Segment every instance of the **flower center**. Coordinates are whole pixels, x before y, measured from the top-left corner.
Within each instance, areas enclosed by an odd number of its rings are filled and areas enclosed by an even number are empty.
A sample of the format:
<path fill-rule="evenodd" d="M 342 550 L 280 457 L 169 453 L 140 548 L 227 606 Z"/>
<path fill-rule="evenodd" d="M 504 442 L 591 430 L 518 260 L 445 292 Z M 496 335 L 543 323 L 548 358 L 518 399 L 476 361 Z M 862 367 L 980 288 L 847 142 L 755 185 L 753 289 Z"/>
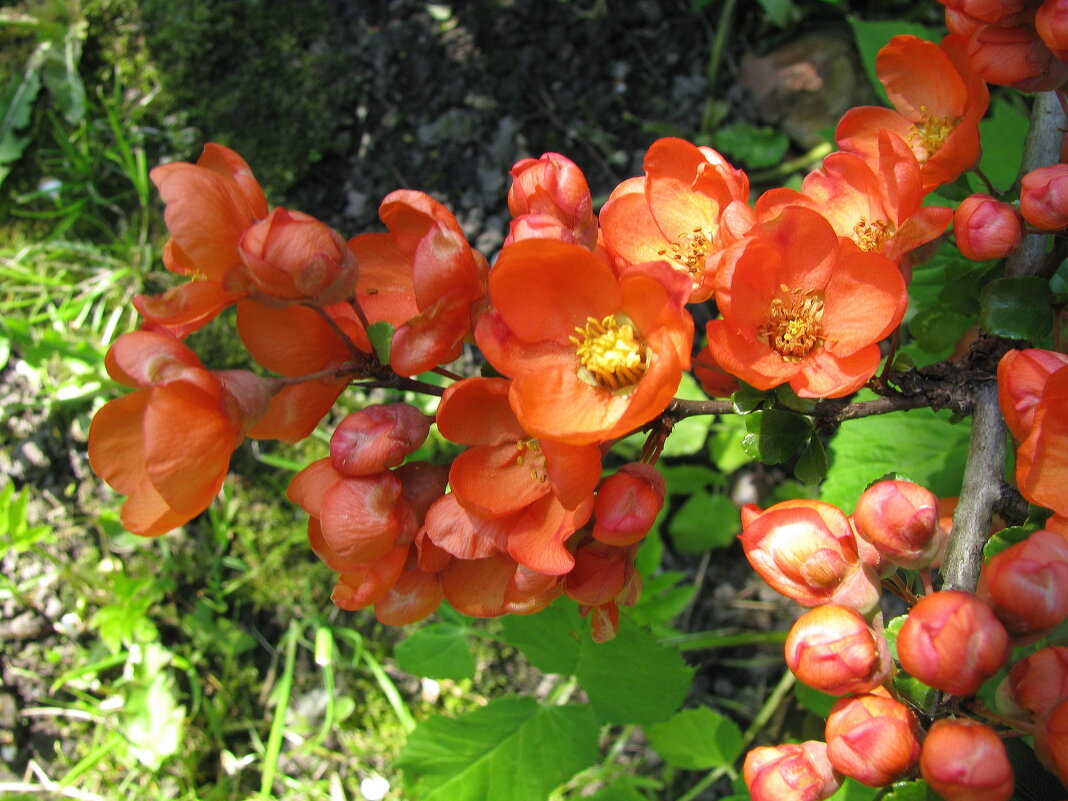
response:
<path fill-rule="evenodd" d="M 784 285 L 779 285 L 783 296 L 774 298 L 770 304 L 767 322 L 758 330 L 758 336 L 787 361 L 799 361 L 816 347 L 823 344 L 821 320 L 823 315 L 824 299 L 815 292 L 804 292 L 799 289 L 790 289 Z"/>
<path fill-rule="evenodd" d="M 944 117 L 935 117 L 930 114 L 925 106 L 920 106 L 921 118 L 919 123 L 913 126 L 913 143 L 918 145 L 926 151 L 926 155 L 920 162 L 924 162 L 942 147 L 945 141 L 956 127 L 956 123 Z"/>
<path fill-rule="evenodd" d="M 861 218 L 858 223 L 854 226 L 851 238 L 861 249 L 867 252 L 877 252 L 881 250 L 886 240 L 895 233 L 895 228 L 885 220 L 880 219 L 869 222 L 865 218 Z"/>
<path fill-rule="evenodd" d="M 568 338 L 574 344 L 581 364 L 579 377 L 601 388 L 612 391 L 625 390 L 636 385 L 648 368 L 649 360 L 649 349 L 635 332 L 631 321 L 623 316 L 619 322 L 614 314 L 605 317 L 600 321 L 590 316 L 585 327 L 575 327 L 577 335 Z"/>
<path fill-rule="evenodd" d="M 696 227 L 691 231 L 683 234 L 673 241 L 667 249 L 659 250 L 658 254 L 678 264 L 694 279 L 695 283 L 699 283 L 704 271 L 707 258 L 712 249 L 711 236 L 700 227 Z"/>
<path fill-rule="evenodd" d="M 540 447 L 540 443 L 536 438 L 519 439 L 516 443 L 516 465 L 521 466 L 529 462 L 530 475 L 533 480 L 544 483 L 547 479 L 547 474 L 545 468 L 545 461 Z"/>

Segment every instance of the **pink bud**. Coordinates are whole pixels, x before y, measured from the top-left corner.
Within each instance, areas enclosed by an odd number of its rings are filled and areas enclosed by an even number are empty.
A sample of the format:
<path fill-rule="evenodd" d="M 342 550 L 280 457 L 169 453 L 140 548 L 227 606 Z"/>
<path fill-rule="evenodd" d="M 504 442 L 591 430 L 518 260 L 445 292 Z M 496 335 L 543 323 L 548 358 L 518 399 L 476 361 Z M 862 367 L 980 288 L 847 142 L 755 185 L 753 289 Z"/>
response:
<path fill-rule="evenodd" d="M 1068 697 L 1068 646 L 1050 646 L 1036 651 L 1015 664 L 998 690 L 999 708 L 1004 706 L 1009 714 L 1016 714 L 1013 706 L 1033 721 L 1040 719 L 1062 698 Z M 1003 704 L 1003 696 L 1007 694 L 1011 704 Z"/>
<path fill-rule="evenodd" d="M 908 707 L 884 694 L 863 694 L 838 700 L 827 719 L 826 732 L 829 760 L 838 771 L 869 786 L 882 787 L 901 778 L 915 766 L 920 757 L 921 747 L 917 738 L 918 724 L 915 716 Z"/>
<path fill-rule="evenodd" d="M 1061 229 L 1068 225 L 1068 164 L 1059 163 L 1054 165 L 1038 168 L 1027 173 L 1022 177 L 1020 195 L 1020 211 L 1026 221 L 1037 228 L 1052 231 Z"/>
<path fill-rule="evenodd" d="M 934 722 L 923 744 L 920 760 L 921 774 L 929 785 L 947 801 L 1008 801 L 1014 790 L 1014 776 L 1004 745 L 996 733 L 987 726 L 967 718 L 957 719 L 946 718 Z"/>
<path fill-rule="evenodd" d="M 846 515 L 833 505 L 817 501 L 799 499 L 779 503 L 758 514 L 743 508 L 743 530 L 740 539 L 748 561 L 767 583 L 779 592 L 807 607 L 833 603 L 851 607 L 866 615 L 877 612 L 880 592 L 878 578 L 874 570 L 859 559 L 855 538 Z"/>
<path fill-rule="evenodd" d="M 841 777 L 836 773 L 827 756 L 827 744 L 816 741 L 807 741 L 799 744 L 788 744 L 753 748 L 747 753 L 743 767 L 743 776 L 753 801 L 821 801 L 836 792 L 841 782 Z"/>
<path fill-rule="evenodd" d="M 1014 15 L 1019 15 L 1030 4 L 1029 0 L 938 0 L 949 10 L 965 14 L 978 20 L 990 23 L 1011 24 L 1016 24 Z"/>
<path fill-rule="evenodd" d="M 1012 26 L 982 25 L 969 36 L 967 55 L 968 64 L 987 82 L 1013 87 L 1024 92 L 1043 91 L 1058 88 L 1068 76 L 1068 66 L 1053 57 L 1049 49 L 1030 23 Z M 1024 212 L 1024 218 L 1030 220 Z"/>
<path fill-rule="evenodd" d="M 338 233 L 310 215 L 278 207 L 244 233 L 238 245 L 239 252 L 248 269 L 253 284 L 262 296 L 256 299 L 266 302 L 279 301 L 283 303 L 305 301 L 328 305 L 348 299 L 353 294 L 358 277 L 357 260 Z"/>
<path fill-rule="evenodd" d="M 913 569 L 926 568 L 940 559 L 948 539 L 939 526 L 938 498 L 927 489 L 911 482 L 898 480 L 879 481 L 863 492 L 858 501 L 853 517 L 858 534 L 872 544 L 886 560 L 903 567 Z"/>
<path fill-rule="evenodd" d="M 859 613 L 847 607 L 829 604 L 808 611 L 795 622 L 788 635 L 785 645 L 785 658 L 788 666 L 800 680 L 809 686 L 828 694 L 837 695 L 869 691 L 886 681 L 891 667 L 889 651 L 885 638 L 871 629 Z"/>
<path fill-rule="evenodd" d="M 1056 774 L 1062 783 L 1068 784 L 1068 697 L 1057 702 L 1040 721 L 1034 736 L 1034 745 L 1036 754 L 1043 763 Z"/>
<path fill-rule="evenodd" d="M 331 461 L 335 469 L 348 476 L 362 476 L 374 474 L 399 465 L 424 442 L 429 432 L 429 419 L 413 406 L 403 403 L 374 405 L 347 415 L 335 429 L 330 442 Z"/>
<path fill-rule="evenodd" d="M 664 479 L 653 466 L 643 463 L 635 462 L 622 466 L 617 473 L 603 480 L 597 492 L 594 510 L 595 520 L 593 535 L 595 539 L 611 545 L 624 546 L 636 543 L 643 539 L 650 530 L 663 506 L 666 490 Z"/>
<path fill-rule="evenodd" d="M 518 218 L 524 215 L 545 215 L 556 218 L 573 233 L 575 241 L 591 249 L 597 244 L 597 221 L 594 215 L 592 198 L 584 173 L 571 160 L 557 153 L 545 153 L 538 159 L 524 159 L 516 163 L 510 171 L 514 181 L 508 195 L 508 204 L 513 217 Z"/>
<path fill-rule="evenodd" d="M 1022 239 L 1022 221 L 1019 213 L 1014 205 L 1001 202 L 986 194 L 973 194 L 963 201 L 953 213 L 953 227 L 956 244 L 966 258 L 977 261 L 1004 257 L 1015 251 Z"/>
<path fill-rule="evenodd" d="M 986 679 L 993 675 L 1008 660 L 1010 649 L 1008 634 L 991 609 L 974 595 L 963 591 L 945 590 L 923 597 L 910 611 L 897 637 L 898 656 L 902 667 L 911 675 L 932 687 L 957 695 L 969 695 L 975 693 Z"/>
<path fill-rule="evenodd" d="M 976 595 L 991 607 L 1013 637 L 1014 644 L 1023 645 L 1035 641 L 1055 627 L 1068 616 L 1068 540 L 1053 531 L 1040 530 L 1033 533 L 1025 540 L 1015 544 L 997 554 L 984 565 L 980 574 Z"/>
<path fill-rule="evenodd" d="M 1062 61 L 1068 60 L 1068 4 L 1061 0 L 1045 0 L 1037 12 L 1034 22 L 1036 31 L 1056 57 Z"/>
<path fill-rule="evenodd" d="M 1053 373 L 1068 365 L 1068 355 L 1053 351 L 1033 349 L 1008 350 L 1000 361 L 998 367 L 999 403 L 1007 424 L 1014 437 L 1021 442 L 1027 438 L 1033 424 L 1035 410 L 1047 381 Z"/>

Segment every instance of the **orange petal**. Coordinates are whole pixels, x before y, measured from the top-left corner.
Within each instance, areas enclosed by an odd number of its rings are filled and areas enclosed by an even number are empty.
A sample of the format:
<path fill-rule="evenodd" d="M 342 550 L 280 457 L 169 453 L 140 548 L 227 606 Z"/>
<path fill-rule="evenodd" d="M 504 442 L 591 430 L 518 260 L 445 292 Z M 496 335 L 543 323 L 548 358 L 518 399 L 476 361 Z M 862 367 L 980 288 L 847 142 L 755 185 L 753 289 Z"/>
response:
<path fill-rule="evenodd" d="M 505 379 L 473 377 L 455 383 L 446 388 L 438 408 L 436 419 L 439 431 L 449 441 L 462 445 L 481 445 L 498 444 L 509 441 L 513 443 L 527 436 L 515 417 L 508 402 L 509 381 Z"/>
<path fill-rule="evenodd" d="M 385 596 L 375 603 L 375 616 L 381 624 L 396 626 L 407 625 L 426 618 L 439 607 L 443 598 L 442 588 L 437 576 L 417 570 L 404 571 Z"/>
<path fill-rule="evenodd" d="M 459 504 L 456 494 L 447 494 L 433 503 L 427 513 L 423 531 L 433 544 L 457 558 L 466 560 L 481 559 L 504 550 L 508 533 L 514 521 L 514 517 L 492 520 L 481 517 Z"/>

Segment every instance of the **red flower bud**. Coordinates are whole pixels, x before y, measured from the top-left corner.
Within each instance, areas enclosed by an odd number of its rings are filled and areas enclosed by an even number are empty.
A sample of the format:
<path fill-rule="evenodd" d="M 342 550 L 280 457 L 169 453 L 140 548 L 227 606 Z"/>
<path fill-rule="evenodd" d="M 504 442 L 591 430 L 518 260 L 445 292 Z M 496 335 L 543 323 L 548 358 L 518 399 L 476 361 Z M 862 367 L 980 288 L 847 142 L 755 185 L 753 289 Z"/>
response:
<path fill-rule="evenodd" d="M 301 212 L 276 208 L 263 220 L 250 227 L 243 235 L 237 248 L 248 269 L 252 283 L 264 297 L 257 298 L 265 303 L 273 300 L 287 302 L 308 301 L 328 305 L 344 301 L 353 295 L 358 276 L 356 259 L 339 234 L 315 218 Z"/>
<path fill-rule="evenodd" d="M 1030 23 L 1012 26 L 982 25 L 969 36 L 967 55 L 968 64 L 987 82 L 1010 86 L 1024 92 L 1044 91 L 1059 87 L 1068 75 L 1068 66 L 1053 57 L 1049 49 Z"/>
<path fill-rule="evenodd" d="M 1021 442 L 1026 439 L 1033 425 L 1035 409 L 1041 398 L 1042 392 L 1050 376 L 1068 364 L 1068 355 L 1052 351 L 1034 348 L 1021 350 L 1008 350 L 998 364 L 999 403 L 1007 424 L 1014 437 Z"/>
<path fill-rule="evenodd" d="M 834 603 L 854 608 L 866 616 L 877 611 L 880 592 L 877 575 L 870 566 L 860 561 L 855 538 L 846 515 L 831 504 L 801 499 L 779 503 L 757 515 L 747 508 L 742 515 L 744 527 L 740 539 L 747 558 L 752 566 L 771 587 L 804 606 L 810 607 L 828 603 Z"/>
<path fill-rule="evenodd" d="M 1037 640 L 1068 617 L 1068 540 L 1056 532 L 1041 529 L 1033 533 L 1024 541 L 1015 544 L 994 556 L 983 567 L 979 577 L 976 595 L 991 607 L 1013 637 L 1015 645 L 1023 645 Z"/>
<path fill-rule="evenodd" d="M 582 170 L 569 159 L 557 153 L 545 153 L 538 159 L 528 158 L 517 162 L 510 171 L 514 181 L 508 195 L 508 206 L 514 218 L 531 215 L 555 218 L 574 236 L 571 240 L 592 250 L 597 241 L 597 221 L 593 212 L 593 203 L 588 184 Z"/>
<path fill-rule="evenodd" d="M 882 787 L 902 777 L 918 762 L 921 750 L 920 742 L 917 738 L 918 724 L 914 715 L 908 707 L 884 694 L 864 694 L 840 699 L 833 706 L 826 725 L 827 753 L 832 765 L 840 772 L 869 786 Z"/>
<path fill-rule="evenodd" d="M 594 510 L 595 521 L 593 538 L 610 545 L 625 546 L 636 543 L 643 539 L 650 530 L 663 506 L 666 490 L 664 479 L 656 469 L 648 464 L 635 462 L 622 466 L 617 473 L 603 480 L 597 492 Z"/>
<path fill-rule="evenodd" d="M 929 785 L 947 801 L 1008 801 L 1014 789 L 1014 776 L 1004 745 L 996 733 L 987 726 L 970 719 L 940 719 L 932 725 L 923 744 L 920 760 L 921 774 Z"/>
<path fill-rule="evenodd" d="M 888 677 L 891 665 L 889 651 L 885 638 L 871 629 L 859 613 L 847 607 L 829 604 L 817 607 L 804 614 L 795 622 L 788 635 L 785 645 L 785 659 L 790 668 L 800 680 L 809 686 L 831 695 L 869 691 L 882 684 Z"/>
<path fill-rule="evenodd" d="M 759 747 L 751 749 L 746 756 L 743 768 L 744 779 L 753 801 L 820 801 L 832 795 L 840 787 L 841 780 L 828 759 L 826 744 L 818 741 L 808 741 L 798 744 L 786 744 L 770 747 Z"/>
<path fill-rule="evenodd" d="M 1011 24 L 1016 24 L 1014 15 L 1019 15 L 1027 6 L 1033 4 L 1028 0 L 938 0 L 950 11 L 962 13 L 981 21 L 990 23 Z"/>
<path fill-rule="evenodd" d="M 1015 251 L 1022 239 L 1022 221 L 1019 213 L 1014 205 L 1002 202 L 987 194 L 973 194 L 963 201 L 953 213 L 953 227 L 956 244 L 966 258 L 977 261 L 1004 257 Z"/>
<path fill-rule="evenodd" d="M 1068 164 L 1061 163 L 1029 171 L 1022 177 L 1020 193 L 1020 211 L 1026 221 L 1038 228 L 1051 231 L 1060 229 L 1068 225 Z"/>
<path fill-rule="evenodd" d="M 1027 715 L 1032 721 L 1040 720 L 1060 699 L 1068 697 L 1068 646 L 1050 646 L 1036 651 L 1015 664 L 998 690 L 998 705 L 1009 714 Z"/>
<path fill-rule="evenodd" d="M 1036 31 L 1055 56 L 1062 61 L 1068 60 L 1068 6 L 1061 0 L 1045 0 L 1037 12 L 1034 22 Z"/>
<path fill-rule="evenodd" d="M 1040 721 L 1034 736 L 1034 745 L 1036 754 L 1043 763 L 1056 774 L 1062 783 L 1068 784 L 1068 697 L 1057 702 Z"/>
<path fill-rule="evenodd" d="M 911 610 L 898 635 L 897 647 L 900 664 L 911 675 L 934 688 L 958 695 L 971 695 L 1006 662 L 1010 653 L 1008 634 L 991 609 L 974 595 L 963 591 L 945 590 L 925 596 Z"/>
<path fill-rule="evenodd" d="M 877 482 L 862 493 L 853 516 L 857 533 L 873 545 L 886 560 L 903 567 L 916 569 L 928 567 L 940 559 L 948 539 L 939 526 L 938 498 L 927 489 L 908 481 L 891 480 Z"/>
<path fill-rule="evenodd" d="M 346 416 L 336 428 L 330 442 L 331 463 L 338 472 L 351 476 L 371 475 L 399 465 L 424 442 L 429 432 L 429 419 L 414 407 L 404 403 L 372 405 Z"/>

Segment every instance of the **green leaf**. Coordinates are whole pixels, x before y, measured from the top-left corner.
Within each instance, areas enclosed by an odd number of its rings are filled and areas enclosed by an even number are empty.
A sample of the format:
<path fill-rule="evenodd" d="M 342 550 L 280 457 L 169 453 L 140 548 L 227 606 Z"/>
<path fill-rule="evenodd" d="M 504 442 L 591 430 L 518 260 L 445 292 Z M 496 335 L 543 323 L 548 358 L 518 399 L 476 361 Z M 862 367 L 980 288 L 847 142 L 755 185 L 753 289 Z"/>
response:
<path fill-rule="evenodd" d="M 748 454 L 766 464 L 779 464 L 790 458 L 812 431 L 812 423 L 804 416 L 776 408 L 751 413 L 745 416 L 747 434 L 743 440 L 742 446 Z"/>
<path fill-rule="evenodd" d="M 738 509 L 727 495 L 701 492 L 689 496 L 672 517 L 669 526 L 669 533 L 677 549 L 687 553 L 697 553 L 713 548 L 721 548 L 729 546 L 740 529 Z"/>
<path fill-rule="evenodd" d="M 623 777 L 590 796 L 582 796 L 583 801 L 647 801 L 646 796 L 642 795 L 634 786 L 632 782 L 633 777 Z"/>
<path fill-rule="evenodd" d="M 742 388 L 732 394 L 731 399 L 733 407 L 736 413 L 744 415 L 757 409 L 762 405 L 774 399 L 774 391 L 762 391 L 743 384 Z"/>
<path fill-rule="evenodd" d="M 918 312 L 908 324 L 909 332 L 921 348 L 929 353 L 942 354 L 952 349 L 972 324 L 972 318 L 945 308 L 944 306 L 935 306 Z"/>
<path fill-rule="evenodd" d="M 554 789 L 594 762 L 598 756 L 598 724 L 590 707 L 574 705 L 541 707 L 534 698 L 504 697 L 457 718 L 435 717 L 421 722 L 410 736 L 396 764 L 413 781 L 412 801 L 487 801 L 492 798 L 513 801 L 544 801 Z"/>
<path fill-rule="evenodd" d="M 758 0 L 759 3 L 769 20 L 779 27 L 785 27 L 790 21 L 794 8 L 793 0 Z"/>
<path fill-rule="evenodd" d="M 892 785 L 889 792 L 883 797 L 882 801 L 927 801 L 934 797 L 930 791 L 929 787 L 925 781 L 918 779 L 919 780 L 897 782 Z"/>
<path fill-rule="evenodd" d="M 716 767 L 732 765 L 742 751 L 742 733 L 734 721 L 706 707 L 680 711 L 667 721 L 651 725 L 645 729 L 651 745 L 669 765 L 688 770 L 706 770 Z"/>
<path fill-rule="evenodd" d="M 1009 102 L 1002 96 L 995 96 L 992 100 L 989 113 L 979 124 L 980 134 L 983 146 L 980 167 L 981 171 L 995 186 L 1003 191 L 1007 190 L 1015 183 L 1020 171 L 1025 141 L 1029 126 L 1028 116 L 1016 105 Z"/>
<path fill-rule="evenodd" d="M 128 752 L 150 771 L 157 771 L 164 760 L 175 753 L 181 744 L 186 709 L 175 698 L 176 683 L 170 671 L 166 669 L 172 658 L 172 654 L 157 643 L 150 643 L 141 650 L 139 659 L 133 667 L 133 681 L 124 688 L 123 718 L 121 727 Z"/>
<path fill-rule="evenodd" d="M 745 435 L 744 415 L 728 415 L 714 423 L 712 429 L 712 434 L 709 438 L 708 449 L 713 464 L 724 473 L 730 473 L 751 461 L 750 457 L 745 451 L 742 445 Z"/>
<path fill-rule="evenodd" d="M 997 554 L 1011 546 L 1027 539 L 1039 527 L 1032 525 L 1023 525 L 1004 528 L 995 533 L 985 544 L 983 550 L 984 561 L 987 561 Z"/>
<path fill-rule="evenodd" d="M 576 605 L 568 599 L 561 599 L 534 615 L 508 615 L 502 618 L 502 640 L 520 650 L 531 664 L 544 673 L 569 675 L 574 672 L 579 659 L 580 619 Z"/>
<path fill-rule="evenodd" d="M 830 445 L 831 464 L 827 478 L 821 488 L 821 499 L 851 513 L 859 496 L 871 481 L 893 471 L 907 470 L 911 480 L 928 488 L 939 497 L 957 496 L 960 491 L 970 432 L 970 420 L 949 425 L 949 412 L 918 409 L 845 421 Z"/>
<path fill-rule="evenodd" d="M 387 321 L 378 321 L 371 324 L 367 329 L 367 334 L 371 344 L 380 362 L 384 365 L 389 364 L 391 342 L 395 329 L 393 325 Z"/>
<path fill-rule="evenodd" d="M 1047 279 L 1035 277 L 999 278 L 987 284 L 981 294 L 981 309 L 979 322 L 983 329 L 990 333 L 1012 339 L 1027 340 L 1037 340 L 1050 336 L 1052 329 L 1052 315 L 1051 308 L 1053 299 Z"/>
<path fill-rule="evenodd" d="M 583 641 L 575 674 L 601 720 L 610 723 L 635 723 L 645 725 L 665 720 L 675 712 L 688 692 L 694 669 L 686 665 L 678 649 L 662 645 L 647 630 L 640 628 L 625 615 L 621 615 L 618 633 L 614 639 L 604 643 L 595 643 L 587 637 Z"/>
<path fill-rule="evenodd" d="M 401 669 L 418 676 L 439 679 L 459 679 L 474 677 L 475 661 L 469 646 L 467 629 L 450 623 L 434 623 L 416 631 L 396 646 L 395 657 Z"/>
<path fill-rule="evenodd" d="M 822 719 L 827 717 L 838 697 L 826 694 L 801 682 L 795 682 L 793 689 L 794 695 L 798 702 L 806 709 Z"/>
<path fill-rule="evenodd" d="M 837 791 L 829 797 L 828 801 L 873 801 L 879 794 L 882 790 L 878 788 L 869 787 L 847 776 Z"/>
<path fill-rule="evenodd" d="M 78 72 L 78 66 L 82 51 L 82 41 L 85 37 L 88 27 L 84 20 L 72 21 L 63 26 L 64 33 L 61 38 L 57 37 L 47 52 L 42 74 L 45 83 L 54 101 L 69 123 L 76 124 L 83 120 L 85 109 L 85 92 L 84 85 Z"/>
<path fill-rule="evenodd" d="M 713 141 L 715 148 L 723 153 L 733 162 L 741 162 L 750 168 L 757 169 L 774 165 L 782 160 L 789 148 L 789 138 L 775 128 L 754 126 L 744 121 L 716 129 Z"/>
<path fill-rule="evenodd" d="M 38 46 L 30 56 L 22 73 L 12 75 L 0 93 L 0 185 L 10 172 L 10 166 L 19 159 L 29 140 L 15 135 L 29 123 L 31 109 L 41 89 L 40 69 L 47 49 L 47 43 Z"/>
<path fill-rule="evenodd" d="M 794 472 L 796 477 L 805 484 L 814 485 L 818 484 L 826 477 L 828 469 L 828 459 L 826 450 L 817 432 L 814 431 L 809 438 L 809 442 L 795 466 Z"/>

